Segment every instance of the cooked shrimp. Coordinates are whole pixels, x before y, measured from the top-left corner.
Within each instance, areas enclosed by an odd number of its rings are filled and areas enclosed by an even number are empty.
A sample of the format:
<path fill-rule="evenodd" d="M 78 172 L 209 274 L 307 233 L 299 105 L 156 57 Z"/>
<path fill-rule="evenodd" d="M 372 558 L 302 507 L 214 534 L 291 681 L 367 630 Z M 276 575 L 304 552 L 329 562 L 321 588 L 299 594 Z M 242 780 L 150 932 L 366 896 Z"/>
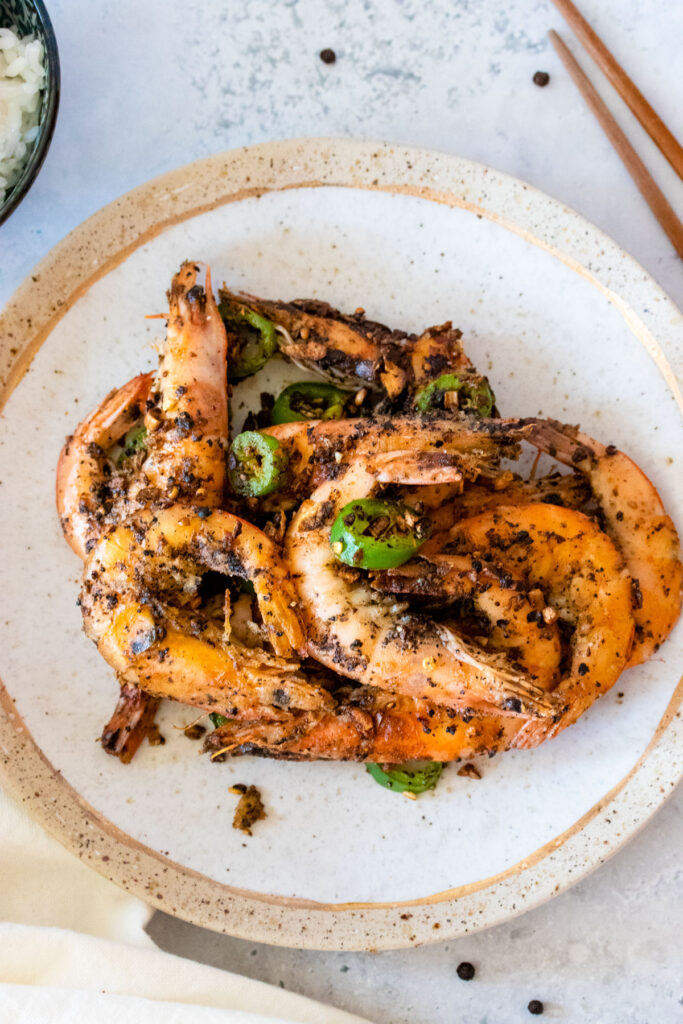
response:
<path fill-rule="evenodd" d="M 211 288 L 210 271 L 207 267 L 205 289 L 196 284 L 197 268 L 192 262 L 185 262 L 174 277 L 169 294 L 169 314 L 164 352 L 161 358 L 156 384 L 159 397 L 158 412 L 152 411 L 146 420 L 151 432 L 147 441 L 148 455 L 143 467 L 149 485 L 157 488 L 159 497 L 177 501 L 193 501 L 212 507 L 221 506 L 225 481 L 225 448 L 228 434 L 227 371 L 227 337 Z"/>
<path fill-rule="evenodd" d="M 305 651 L 304 637 L 295 610 L 297 596 L 273 543 L 256 527 L 226 512 L 177 506 L 165 509 L 141 511 L 100 539 L 87 562 L 81 596 L 85 630 L 107 662 L 126 680 L 157 696 L 165 696 L 231 717 L 267 715 L 269 706 L 315 709 L 331 705 L 330 697 L 322 688 L 305 682 L 294 656 Z M 241 644 L 225 627 L 201 615 L 200 577 L 208 571 L 251 580 L 265 631 L 274 653 Z"/>
<path fill-rule="evenodd" d="M 326 303 L 313 300 L 299 300 L 289 303 L 265 300 L 246 294 L 233 295 L 224 286 L 219 293 L 221 301 L 239 307 L 245 305 L 275 324 L 279 334 L 278 344 L 282 353 L 302 368 L 313 371 L 330 380 L 356 386 L 371 384 L 384 387 L 391 396 L 399 394 L 406 382 L 406 373 L 398 364 L 401 348 L 407 336 L 404 332 L 394 331 L 382 324 L 367 320 L 361 312 L 350 316 L 344 315 Z"/>
<path fill-rule="evenodd" d="M 635 631 L 635 639 L 628 666 L 642 663 L 654 654 L 669 634 L 678 619 L 681 609 L 683 578 L 680 543 L 674 524 L 666 512 L 656 489 L 640 468 L 626 455 L 611 445 L 605 446 L 572 427 L 554 421 L 533 420 L 529 440 L 542 450 L 585 476 L 603 513 L 605 530 L 622 553 L 633 582 Z"/>
<path fill-rule="evenodd" d="M 208 735 L 203 746 L 206 751 L 234 756 L 249 754 L 279 759 L 359 761 L 398 764 L 413 760 L 431 760 L 444 762 L 475 757 L 482 754 L 492 755 L 508 747 L 520 728 L 520 718 L 508 716 L 462 715 L 447 708 L 371 687 L 360 687 L 344 697 L 334 710 L 283 713 L 279 720 L 268 722 L 228 723 Z"/>
<path fill-rule="evenodd" d="M 571 662 L 566 676 L 555 691 L 561 702 L 561 713 L 555 721 L 472 712 L 457 715 L 448 707 L 366 686 L 343 696 L 334 711 L 291 713 L 274 722 L 227 725 L 207 737 L 206 748 L 233 754 L 248 753 L 301 760 L 328 759 L 399 763 L 412 759 L 454 760 L 499 752 L 512 747 L 533 747 L 572 723 L 599 695 L 609 689 L 624 666 L 633 628 L 628 581 L 620 567 L 620 556 L 608 538 L 581 513 L 543 504 L 522 508 L 510 507 L 486 512 L 460 523 L 454 530 L 455 543 L 485 551 L 510 572 L 524 573 L 530 586 L 544 587 L 573 629 Z M 407 575 L 410 563 L 394 572 Z M 534 647 L 522 649 L 522 658 Z"/>
<path fill-rule="evenodd" d="M 571 724 L 599 697 L 609 690 L 627 664 L 633 638 L 634 622 L 631 610 L 631 586 L 619 551 L 595 523 L 579 512 L 546 504 L 523 506 L 503 506 L 462 521 L 450 531 L 455 549 L 479 554 L 527 581 L 528 589 L 541 588 L 549 607 L 572 627 L 570 667 L 553 693 L 561 710 L 555 721 L 528 721 L 514 738 L 514 746 L 533 746 Z"/>
<path fill-rule="evenodd" d="M 84 559 L 108 522 L 113 506 L 122 501 L 124 512 L 129 495 L 125 489 L 112 488 L 112 478 L 115 467 L 107 455 L 108 450 L 142 419 L 151 390 L 153 374 L 146 373 L 137 376 L 122 387 L 111 391 L 100 405 L 81 422 L 73 435 L 66 440 L 58 461 L 56 487 L 57 508 L 64 536 L 74 552 Z"/>
<path fill-rule="evenodd" d="M 283 498 L 293 494 L 309 493 L 325 480 L 339 475 L 350 460 L 369 458 L 394 451 L 432 449 L 435 457 L 441 452 L 446 459 L 451 454 L 459 454 L 473 471 L 470 476 L 495 476 L 501 457 L 513 458 L 520 452 L 519 442 L 525 432 L 516 428 L 514 421 L 506 421 L 504 425 L 498 420 L 465 421 L 439 417 L 423 420 L 403 416 L 389 417 L 379 416 L 374 418 L 367 418 L 287 423 L 265 428 L 260 432 L 277 438 L 287 458 L 288 466 L 287 478 L 282 488 L 267 499 L 266 506 L 279 505 Z M 461 483 L 449 485 L 461 492 Z"/>
<path fill-rule="evenodd" d="M 372 587 L 387 593 L 409 594 L 426 599 L 471 600 L 477 612 L 489 622 L 485 635 L 477 639 L 493 651 L 511 651 L 519 670 L 544 689 L 550 690 L 559 678 L 561 647 L 555 612 L 545 620 L 542 615 L 543 595 L 537 590 L 534 602 L 504 570 L 471 555 L 444 555 L 419 556 L 400 567 L 372 574 Z"/>
<path fill-rule="evenodd" d="M 390 599 L 381 599 L 362 577 L 351 585 L 330 548 L 330 529 L 340 509 L 352 500 L 369 495 L 381 483 L 409 485 L 459 480 L 476 474 L 476 468 L 463 449 L 457 454 L 432 450 L 413 450 L 395 451 L 354 462 L 338 478 L 321 484 L 295 515 L 285 538 L 285 552 L 297 587 L 308 634 L 308 648 L 311 656 L 335 671 L 366 684 L 441 703 L 454 708 L 495 707 L 533 714 L 552 714 L 555 704 L 545 691 L 502 660 L 500 655 L 481 651 L 427 615 L 400 614 Z"/>

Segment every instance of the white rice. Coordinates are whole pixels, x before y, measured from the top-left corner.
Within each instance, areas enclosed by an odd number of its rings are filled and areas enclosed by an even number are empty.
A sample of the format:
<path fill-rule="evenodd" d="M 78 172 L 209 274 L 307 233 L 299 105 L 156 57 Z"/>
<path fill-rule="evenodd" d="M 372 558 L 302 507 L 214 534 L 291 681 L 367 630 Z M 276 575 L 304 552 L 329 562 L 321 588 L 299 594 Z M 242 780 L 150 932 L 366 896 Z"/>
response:
<path fill-rule="evenodd" d="M 0 28 L 0 207 L 4 201 L 5 194 L 14 184 L 19 176 L 38 134 L 41 96 L 45 76 L 43 44 L 30 35 L 20 39 L 11 28 Z"/>

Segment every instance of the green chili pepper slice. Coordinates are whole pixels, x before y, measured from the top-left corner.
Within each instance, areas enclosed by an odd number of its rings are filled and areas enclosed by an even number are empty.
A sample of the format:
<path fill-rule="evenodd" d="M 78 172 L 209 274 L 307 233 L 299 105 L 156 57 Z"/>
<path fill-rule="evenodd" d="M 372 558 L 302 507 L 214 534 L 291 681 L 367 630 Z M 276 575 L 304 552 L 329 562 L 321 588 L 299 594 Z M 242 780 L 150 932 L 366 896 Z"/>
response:
<path fill-rule="evenodd" d="M 219 311 L 228 331 L 238 337 L 237 352 L 229 369 L 229 378 L 239 380 L 253 375 L 263 368 L 277 350 L 277 335 L 275 326 L 271 321 L 257 313 L 249 307 L 240 303 L 224 301 L 219 305 Z"/>
<path fill-rule="evenodd" d="M 444 394 L 450 391 L 459 391 L 459 406 L 463 411 L 470 412 L 482 417 L 487 417 L 491 415 L 495 404 L 495 397 L 487 379 L 474 375 L 469 376 L 454 374 L 447 374 L 441 376 L 420 390 L 415 397 L 415 404 L 420 412 L 424 413 L 436 408 L 442 407 Z"/>
<path fill-rule="evenodd" d="M 409 762 L 403 765 L 386 766 L 386 770 L 378 763 L 366 763 L 366 769 L 376 782 L 386 788 L 400 793 L 407 792 L 419 794 L 435 788 L 441 776 L 444 765 L 440 762 Z"/>
<path fill-rule="evenodd" d="M 249 497 L 263 497 L 278 489 L 282 482 L 287 466 L 287 455 L 277 439 L 267 434 L 246 430 L 235 437 L 230 448 L 228 463 L 230 480 L 235 493 Z"/>
<path fill-rule="evenodd" d="M 331 384 L 319 382 L 303 382 L 293 384 L 284 389 L 275 402 L 271 415 L 271 421 L 274 425 L 311 419 L 330 420 L 343 418 L 344 404 L 350 393 L 342 390 Z"/>
<path fill-rule="evenodd" d="M 365 569 L 388 569 L 400 566 L 415 554 L 427 539 L 431 531 L 431 524 L 410 507 L 399 502 L 368 498 L 353 501 L 344 506 L 333 524 L 330 536 L 330 545 L 336 557 L 347 565 Z"/>
<path fill-rule="evenodd" d="M 139 450 L 146 447 L 146 439 L 148 431 L 142 422 L 129 429 L 122 442 L 122 450 L 117 461 L 117 465 L 121 467 L 125 459 L 129 458 Z"/>
<path fill-rule="evenodd" d="M 221 714 L 217 713 L 210 713 L 209 718 L 211 722 L 216 729 L 221 727 L 231 721 L 231 720 Z"/>

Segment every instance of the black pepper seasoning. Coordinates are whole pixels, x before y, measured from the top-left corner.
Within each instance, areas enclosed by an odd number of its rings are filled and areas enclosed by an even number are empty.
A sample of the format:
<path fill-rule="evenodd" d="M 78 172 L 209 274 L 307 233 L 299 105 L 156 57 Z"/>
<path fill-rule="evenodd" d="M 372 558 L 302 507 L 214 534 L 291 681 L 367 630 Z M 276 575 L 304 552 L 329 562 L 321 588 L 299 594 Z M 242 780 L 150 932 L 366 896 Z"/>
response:
<path fill-rule="evenodd" d="M 532 82 L 540 87 L 544 87 L 550 82 L 550 77 L 548 73 L 543 71 L 537 71 L 533 76 Z"/>
<path fill-rule="evenodd" d="M 528 1004 L 528 1010 L 530 1014 L 535 1015 L 541 1015 L 544 1011 L 544 1007 L 543 1003 L 539 1000 L 533 999 Z"/>
<path fill-rule="evenodd" d="M 466 981 L 472 980 L 475 975 L 475 968 L 470 962 L 461 962 L 457 968 L 457 974 L 460 979 Z"/>
<path fill-rule="evenodd" d="M 319 55 L 321 60 L 326 64 L 330 65 L 336 63 L 336 55 L 335 51 L 330 48 L 326 48 L 321 50 Z"/>

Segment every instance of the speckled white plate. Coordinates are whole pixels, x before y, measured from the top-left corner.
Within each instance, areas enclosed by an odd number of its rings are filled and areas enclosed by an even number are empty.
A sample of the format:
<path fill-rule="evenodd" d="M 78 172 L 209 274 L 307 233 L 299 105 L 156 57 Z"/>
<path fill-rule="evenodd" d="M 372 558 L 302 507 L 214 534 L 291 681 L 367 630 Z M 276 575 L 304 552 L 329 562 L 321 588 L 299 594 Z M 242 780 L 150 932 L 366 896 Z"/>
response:
<path fill-rule="evenodd" d="M 316 140 L 270 144 L 206 159 L 153 181 L 111 204 L 77 229 L 48 255 L 8 304 L 0 333 L 6 385 L 0 427 L 2 462 L 3 611 L 0 635 L 2 781 L 54 835 L 94 868 L 155 906 L 205 926 L 256 940 L 296 946 L 369 949 L 422 943 L 502 922 L 571 885 L 620 847 L 659 807 L 681 774 L 680 673 L 683 632 L 678 628 L 654 661 L 631 672 L 574 727 L 535 752 L 515 752 L 483 763 L 481 782 L 447 771 L 437 790 L 413 803 L 378 787 L 360 765 L 302 765 L 243 759 L 213 766 L 175 726 L 192 720 L 192 711 L 168 705 L 162 715 L 163 747 L 144 746 L 129 767 L 105 755 L 95 741 L 116 700 L 114 676 L 82 634 L 76 599 L 80 564 L 63 542 L 53 506 L 54 466 L 64 435 L 108 389 L 156 362 L 153 342 L 160 324 L 142 317 L 163 310 L 169 277 L 185 256 L 211 262 L 215 280 L 271 297 L 317 296 L 411 331 L 451 318 L 463 329 L 469 354 L 492 378 L 501 408 L 510 414 L 548 414 L 574 423 L 631 453 L 651 475 L 676 521 L 683 523 L 680 398 L 674 373 L 682 354 L 681 316 L 642 269 L 605 236 L 561 204 L 504 175 L 458 158 L 373 143 Z M 230 828 L 235 801 L 227 787 L 242 780 L 260 786 L 269 812 L 249 839 Z"/>

